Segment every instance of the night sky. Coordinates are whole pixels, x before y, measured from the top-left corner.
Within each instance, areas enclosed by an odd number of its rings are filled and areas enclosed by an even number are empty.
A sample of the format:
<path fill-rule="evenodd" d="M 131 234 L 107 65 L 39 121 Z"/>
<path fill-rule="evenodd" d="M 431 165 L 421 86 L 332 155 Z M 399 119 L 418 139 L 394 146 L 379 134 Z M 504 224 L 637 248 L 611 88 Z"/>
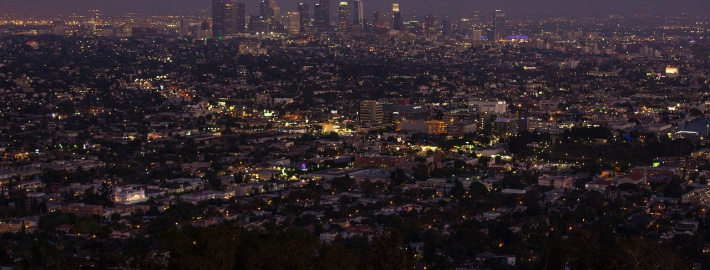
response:
<path fill-rule="evenodd" d="M 366 15 L 378 10 L 390 10 L 392 2 L 399 2 L 403 12 L 413 15 L 434 14 L 441 16 L 446 15 L 457 17 L 477 10 L 486 13 L 494 9 L 505 9 L 508 13 L 568 16 L 607 15 L 611 14 L 628 15 L 638 14 L 661 15 L 680 15 L 684 12 L 694 14 L 703 15 L 710 14 L 710 0 L 369 0 L 365 0 Z M 0 0 L 0 14 L 11 13 L 28 14 L 83 13 L 91 9 L 98 9 L 105 14 L 122 14 L 128 12 L 133 12 L 141 14 L 174 14 L 185 12 L 196 14 L 209 9 L 211 0 L 53 0 Z M 276 0 L 283 12 L 295 10 L 297 3 L 302 2 L 313 4 L 318 0 Z M 243 0 L 252 14 L 258 14 L 259 0 Z M 339 0 L 331 0 L 331 11 L 335 13 Z"/>

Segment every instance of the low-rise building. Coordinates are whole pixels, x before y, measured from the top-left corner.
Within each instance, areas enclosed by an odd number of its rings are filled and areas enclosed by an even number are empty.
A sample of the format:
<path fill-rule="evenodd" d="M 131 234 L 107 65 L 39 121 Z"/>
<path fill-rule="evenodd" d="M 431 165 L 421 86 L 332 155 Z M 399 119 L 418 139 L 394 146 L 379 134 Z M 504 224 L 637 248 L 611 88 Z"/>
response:
<path fill-rule="evenodd" d="M 118 188 L 114 194 L 114 202 L 118 204 L 133 204 L 147 201 L 149 199 L 145 195 L 145 190 L 138 188 L 132 188 L 124 189 Z"/>

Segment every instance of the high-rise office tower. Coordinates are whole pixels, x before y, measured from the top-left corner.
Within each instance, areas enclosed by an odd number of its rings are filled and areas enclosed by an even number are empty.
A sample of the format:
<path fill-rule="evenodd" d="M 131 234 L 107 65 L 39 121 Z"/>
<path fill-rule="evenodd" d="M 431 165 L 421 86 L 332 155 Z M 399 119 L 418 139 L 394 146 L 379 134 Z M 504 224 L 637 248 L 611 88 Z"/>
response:
<path fill-rule="evenodd" d="M 249 32 L 265 33 L 269 33 L 271 29 L 271 24 L 267 21 L 263 21 L 260 16 L 250 16 L 249 21 L 248 28 Z"/>
<path fill-rule="evenodd" d="M 458 34 L 462 36 L 470 36 L 473 29 L 471 19 L 469 18 L 460 18 L 458 24 Z"/>
<path fill-rule="evenodd" d="M 263 0 L 261 4 L 260 5 L 260 16 L 261 20 L 270 22 L 273 21 L 274 17 L 274 12 L 273 8 L 272 8 L 269 0 Z"/>
<path fill-rule="evenodd" d="M 97 25 L 98 25 L 102 24 L 99 10 L 89 10 L 90 14 L 90 19 L 89 23 L 91 24 L 92 29 L 92 33 L 96 34 L 97 30 Z"/>
<path fill-rule="evenodd" d="M 240 33 L 246 31 L 246 21 L 247 23 L 246 14 L 246 8 L 245 3 L 235 3 L 234 14 L 234 25 L 235 33 Z"/>
<path fill-rule="evenodd" d="M 449 20 L 448 19 L 444 19 L 442 23 L 442 35 L 446 36 L 450 36 L 452 33 L 451 24 Z"/>
<path fill-rule="evenodd" d="M 226 0 L 212 0 L 212 28 L 213 36 L 221 36 L 225 34 L 226 30 L 226 12 L 225 8 Z"/>
<path fill-rule="evenodd" d="M 435 17 L 432 15 L 426 15 L 425 18 L 425 25 L 424 25 L 426 33 L 429 34 L 435 34 L 436 30 L 435 25 Z"/>
<path fill-rule="evenodd" d="M 232 34 L 236 33 L 235 24 L 236 20 L 235 16 L 236 12 L 234 4 L 236 4 L 232 1 L 230 0 L 226 0 L 224 4 L 224 31 L 222 35 L 219 36 L 225 35 Z"/>
<path fill-rule="evenodd" d="M 326 31 L 330 30 L 330 0 L 320 0 L 320 10 L 322 18 L 322 26 L 321 24 L 322 31 Z"/>
<path fill-rule="evenodd" d="M 473 25 L 481 24 L 482 20 L 482 18 L 480 12 L 481 11 L 474 11 L 474 13 L 472 17 L 471 17 Z"/>
<path fill-rule="evenodd" d="M 419 21 L 415 20 L 410 20 L 412 21 L 408 21 L 405 25 L 405 30 L 406 28 L 408 32 L 416 34 L 422 34 L 424 29 L 422 24 Z"/>
<path fill-rule="evenodd" d="M 190 24 L 188 20 L 184 18 L 183 17 L 180 21 L 180 35 L 183 36 L 188 36 L 190 31 L 189 28 L 190 28 Z"/>
<path fill-rule="evenodd" d="M 232 0 L 212 0 L 212 36 L 219 37 L 226 35 L 235 34 L 244 31 L 246 27 L 245 4 L 235 2 Z"/>
<path fill-rule="evenodd" d="M 347 2 L 340 2 L 338 9 L 338 32 L 343 33 L 344 33 L 348 32 L 349 28 L 350 14 L 349 7 Z"/>
<path fill-rule="evenodd" d="M 279 6 L 277 6 L 273 5 L 272 8 L 274 15 L 274 17 L 273 21 L 278 22 L 280 21 L 281 15 L 281 10 Z"/>
<path fill-rule="evenodd" d="M 481 42 L 482 40 L 483 35 L 483 31 L 481 30 L 475 29 L 477 30 L 472 30 L 471 35 L 471 40 L 474 42 Z"/>
<path fill-rule="evenodd" d="M 287 20 L 286 27 L 287 33 L 290 35 L 297 35 L 300 33 L 301 25 L 301 17 L 299 12 L 287 12 L 286 16 Z"/>
<path fill-rule="evenodd" d="M 369 123 L 375 125 L 382 124 L 384 119 L 384 115 L 383 104 L 374 100 L 366 100 L 361 102 L 360 107 L 359 114 L 361 123 Z"/>
<path fill-rule="evenodd" d="M 276 5 L 275 0 L 263 0 L 261 4 L 260 5 L 260 14 L 261 20 L 270 22 L 271 23 L 275 22 L 280 20 L 280 9 L 281 8 Z"/>
<path fill-rule="evenodd" d="M 506 33 L 506 29 L 505 26 L 506 22 L 505 13 L 501 10 L 495 10 L 494 12 L 493 25 L 493 33 L 494 41 L 496 41 L 500 39 L 505 37 Z"/>
<path fill-rule="evenodd" d="M 354 3 L 354 9 L 353 24 L 361 27 L 364 26 L 364 13 L 363 0 L 355 0 Z"/>
<path fill-rule="evenodd" d="M 374 27 L 378 28 L 382 28 L 386 27 L 386 21 L 384 12 L 380 11 L 378 11 L 373 13 L 373 19 L 372 23 Z"/>
<path fill-rule="evenodd" d="M 321 4 L 317 3 L 315 4 L 314 5 L 314 16 L 313 27 L 319 30 L 319 31 L 323 31 L 324 29 L 325 20 Z"/>
<path fill-rule="evenodd" d="M 400 11 L 400 8 L 398 3 L 394 3 L 392 7 L 393 15 L 393 26 L 394 30 L 403 30 L 404 28 L 404 23 L 402 15 Z"/>
<path fill-rule="evenodd" d="M 309 9 L 309 5 L 306 3 L 299 3 L 298 10 L 300 18 L 300 23 L 299 25 L 300 29 L 299 29 L 301 34 L 305 33 L 310 27 Z"/>

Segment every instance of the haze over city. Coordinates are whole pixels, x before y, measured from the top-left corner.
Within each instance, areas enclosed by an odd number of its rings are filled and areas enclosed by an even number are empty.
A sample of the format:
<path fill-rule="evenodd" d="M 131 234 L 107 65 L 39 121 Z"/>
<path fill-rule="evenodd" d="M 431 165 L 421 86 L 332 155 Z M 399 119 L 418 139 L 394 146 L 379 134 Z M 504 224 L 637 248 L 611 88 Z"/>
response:
<path fill-rule="evenodd" d="M 595 16 L 644 14 L 649 15 L 679 15 L 683 13 L 698 15 L 704 15 L 710 12 L 710 1 L 700 0 L 626 0 L 622 1 L 616 0 L 412 0 L 390 1 L 371 0 L 365 2 L 365 10 L 368 14 L 378 10 L 387 10 L 393 2 L 400 3 L 404 12 L 416 15 L 433 14 L 447 16 L 460 16 L 475 10 L 486 11 L 497 9 L 502 9 L 523 15 L 558 16 Z M 161 15 L 178 13 L 199 14 L 201 10 L 210 10 L 210 2 L 206 0 L 199 1 L 191 0 L 149 0 L 145 1 L 137 0 L 67 0 L 53 1 L 41 0 L 1 0 L 0 5 L 0 14 L 7 13 L 36 14 L 79 13 L 97 9 L 108 15 L 118 15 L 124 13 L 145 13 Z M 313 4 L 318 1 L 278 0 L 277 4 L 285 11 L 293 9 L 301 2 Z M 250 12 L 258 14 L 260 0 L 246 0 L 241 2 L 245 3 Z M 333 1 L 333 5 L 337 5 L 337 1 Z"/>

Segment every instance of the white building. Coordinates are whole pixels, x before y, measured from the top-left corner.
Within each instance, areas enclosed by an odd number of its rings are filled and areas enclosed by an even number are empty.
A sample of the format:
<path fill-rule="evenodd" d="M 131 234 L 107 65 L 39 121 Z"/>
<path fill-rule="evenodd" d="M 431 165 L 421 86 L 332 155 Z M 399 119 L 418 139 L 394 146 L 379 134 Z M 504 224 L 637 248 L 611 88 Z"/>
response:
<path fill-rule="evenodd" d="M 469 104 L 469 111 L 473 112 L 475 111 L 482 112 L 507 113 L 507 101 L 469 101 L 468 106 Z"/>
<path fill-rule="evenodd" d="M 149 199 L 145 195 L 145 190 L 139 188 L 135 189 L 134 188 L 128 189 L 124 189 L 118 188 L 114 193 L 114 202 L 118 204 L 133 204 L 147 201 Z"/>
<path fill-rule="evenodd" d="M 338 233 L 332 232 L 334 233 L 324 232 L 326 233 L 321 233 L 319 237 L 321 241 L 327 243 L 331 243 L 335 240 L 338 235 Z"/>
<path fill-rule="evenodd" d="M 710 204 L 710 191 L 706 188 L 697 188 L 693 190 L 683 195 L 682 194 L 681 201 L 682 203 L 687 204 L 702 205 L 706 205 Z"/>
<path fill-rule="evenodd" d="M 558 176 L 541 176 L 538 180 L 538 185 L 543 186 L 553 186 L 556 188 L 572 188 L 574 183 L 573 179 L 572 177 Z"/>

